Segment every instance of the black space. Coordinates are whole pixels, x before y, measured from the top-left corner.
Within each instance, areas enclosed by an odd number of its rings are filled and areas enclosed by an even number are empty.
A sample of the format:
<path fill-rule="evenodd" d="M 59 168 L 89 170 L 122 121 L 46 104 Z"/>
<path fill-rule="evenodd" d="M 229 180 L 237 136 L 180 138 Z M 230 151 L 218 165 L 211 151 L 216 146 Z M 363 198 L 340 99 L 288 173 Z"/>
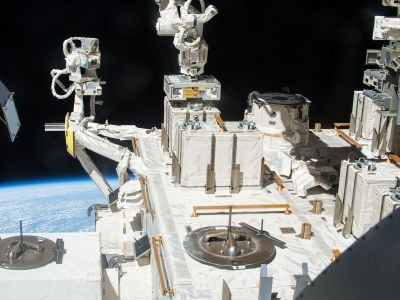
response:
<path fill-rule="evenodd" d="M 63 133 L 44 133 L 44 122 L 63 122 L 65 114 L 72 109 L 72 99 L 61 101 L 52 97 L 50 90 L 50 69 L 65 67 L 61 43 L 70 36 L 89 36 L 99 38 L 102 55 L 102 64 L 99 74 L 108 83 L 102 88 L 104 105 L 97 110 L 99 123 L 107 119 L 110 123 L 123 124 L 135 124 L 142 127 L 160 126 L 162 119 L 163 75 L 178 73 L 177 52 L 172 43 L 172 37 L 157 37 L 154 27 L 158 14 L 158 8 L 152 0 L 124 1 L 48 1 L 8 1 L 7 8 L 3 7 L 0 22 L 1 41 L 0 48 L 0 78 L 14 93 L 22 123 L 22 129 L 15 143 L 11 144 L 5 127 L 0 127 L 0 181 L 72 176 L 79 176 L 84 173 L 78 162 L 65 152 Z M 334 121 L 348 121 L 352 103 L 353 90 L 362 88 L 365 55 L 367 48 L 379 48 L 381 44 L 371 41 L 374 15 L 395 15 L 395 10 L 382 7 L 380 0 L 325 1 L 311 0 L 296 1 L 234 0 L 215 0 L 211 2 L 218 7 L 219 13 L 205 28 L 205 37 L 210 47 L 209 61 L 206 67 L 206 74 L 213 74 L 222 84 L 222 100 L 219 105 L 225 120 L 237 120 L 242 118 L 248 94 L 253 90 L 266 91 L 279 91 L 283 87 L 290 87 L 291 92 L 303 94 L 313 102 L 311 109 L 311 124 L 318 121 L 329 127 Z M 105 173 L 112 173 L 115 164 L 96 159 Z"/>

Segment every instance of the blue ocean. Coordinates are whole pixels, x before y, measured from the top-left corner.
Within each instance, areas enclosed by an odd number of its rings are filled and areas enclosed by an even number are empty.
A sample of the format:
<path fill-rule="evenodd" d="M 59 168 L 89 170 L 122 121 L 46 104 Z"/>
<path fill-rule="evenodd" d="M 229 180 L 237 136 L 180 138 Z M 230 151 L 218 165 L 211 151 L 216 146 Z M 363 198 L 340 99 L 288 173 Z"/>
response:
<path fill-rule="evenodd" d="M 0 185 L 0 233 L 13 233 L 19 231 L 19 220 L 23 221 L 24 232 L 30 232 L 34 233 L 45 232 L 81 232 L 94 231 L 94 216 L 87 217 L 87 209 L 90 205 L 98 203 L 105 203 L 105 199 L 92 181 L 88 178 L 69 178 L 71 179 L 42 180 L 20 183 L 4 184 Z M 106 178 L 114 188 L 117 184 L 117 178 Z"/>

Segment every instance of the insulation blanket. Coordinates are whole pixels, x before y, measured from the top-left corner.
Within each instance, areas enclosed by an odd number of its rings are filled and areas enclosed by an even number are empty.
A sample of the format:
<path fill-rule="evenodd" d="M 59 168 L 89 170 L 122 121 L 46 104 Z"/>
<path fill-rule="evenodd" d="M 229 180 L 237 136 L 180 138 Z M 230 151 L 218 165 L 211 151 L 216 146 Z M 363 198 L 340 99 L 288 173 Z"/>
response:
<path fill-rule="evenodd" d="M 44 299 L 73 300 L 89 300 L 102 299 L 102 276 L 99 233 L 60 233 L 54 234 L 46 233 L 44 234 L 33 234 L 41 237 L 48 238 L 54 241 L 58 238 L 63 238 L 66 252 L 63 258 L 62 264 L 51 263 L 43 267 L 30 270 L 12 270 L 0 269 L 0 281 L 1 299 L 9 299 L 18 300 L 35 299 L 39 300 Z M 0 237 L 5 238 L 6 234 Z"/>

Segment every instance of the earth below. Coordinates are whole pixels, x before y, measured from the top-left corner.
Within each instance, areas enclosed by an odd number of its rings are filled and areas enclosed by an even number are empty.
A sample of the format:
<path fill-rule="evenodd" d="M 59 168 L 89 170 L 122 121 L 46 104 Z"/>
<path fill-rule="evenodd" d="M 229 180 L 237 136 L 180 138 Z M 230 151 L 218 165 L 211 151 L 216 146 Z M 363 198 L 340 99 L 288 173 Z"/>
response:
<path fill-rule="evenodd" d="M 54 232 L 81 232 L 94 231 L 94 214 L 90 217 L 87 216 L 87 208 L 91 205 L 97 203 L 105 203 L 105 199 L 95 185 L 90 179 L 80 178 L 76 179 L 69 179 L 47 180 L 14 184 L 6 184 L 0 185 L 0 233 L 14 233 L 19 231 L 19 220 L 23 220 L 23 229 L 25 233 Z M 113 178 L 108 180 L 114 188 L 117 183 L 117 179 Z"/>

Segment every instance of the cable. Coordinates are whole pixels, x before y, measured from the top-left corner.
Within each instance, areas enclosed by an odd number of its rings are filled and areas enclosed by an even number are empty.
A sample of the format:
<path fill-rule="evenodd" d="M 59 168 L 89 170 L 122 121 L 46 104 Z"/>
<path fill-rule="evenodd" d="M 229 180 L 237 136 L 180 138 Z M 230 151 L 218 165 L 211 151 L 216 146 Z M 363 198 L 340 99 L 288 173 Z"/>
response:
<path fill-rule="evenodd" d="M 55 88 L 56 83 L 57 83 L 62 87 L 59 78 L 61 75 L 65 75 L 69 74 L 68 70 L 66 69 L 61 70 L 53 69 L 51 72 L 52 79 L 51 86 L 51 91 L 54 97 L 55 97 L 58 99 L 65 99 L 67 98 L 74 92 L 75 88 L 74 84 L 72 84 L 66 89 L 63 88 L 63 89 L 65 92 L 65 94 L 63 95 L 58 94 Z"/>
<path fill-rule="evenodd" d="M 6 121 L 5 122 L 5 118 L 4 120 L 1 116 L 0 119 L 4 124 L 4 125 L 8 127 L 8 125 Z"/>

